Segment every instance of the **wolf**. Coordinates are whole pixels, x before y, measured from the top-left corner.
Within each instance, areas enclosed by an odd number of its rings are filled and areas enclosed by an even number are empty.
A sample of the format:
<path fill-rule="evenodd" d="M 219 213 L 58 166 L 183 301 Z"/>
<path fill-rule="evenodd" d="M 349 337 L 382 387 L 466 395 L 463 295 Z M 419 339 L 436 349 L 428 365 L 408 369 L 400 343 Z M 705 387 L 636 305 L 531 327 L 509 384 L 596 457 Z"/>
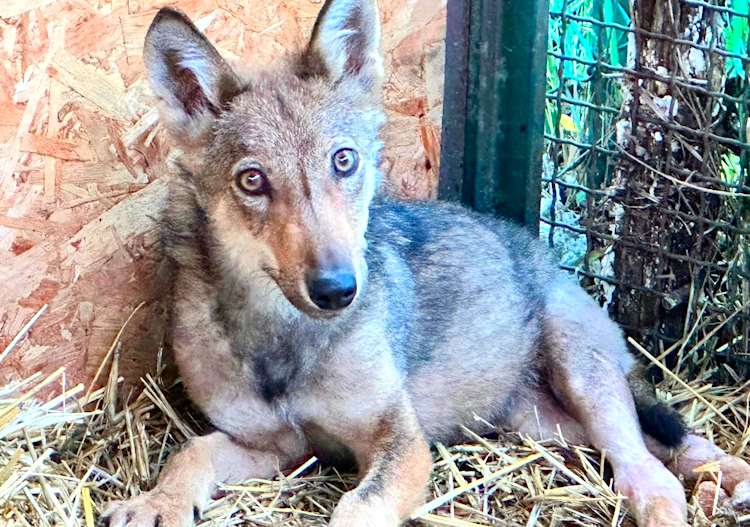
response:
<path fill-rule="evenodd" d="M 657 402 L 652 389 L 645 385 L 619 329 L 581 288 L 557 267 L 545 248 L 521 228 L 447 203 L 390 201 L 379 193 L 380 128 L 384 122 L 379 16 L 375 0 L 328 0 L 323 6 L 307 45 L 280 63 L 240 76 L 182 13 L 166 7 L 157 13 L 145 39 L 144 58 L 152 89 L 159 100 L 161 121 L 181 151 L 165 214 L 165 247 L 175 273 L 171 299 L 171 343 L 187 393 L 213 424 L 215 431 L 193 439 L 168 461 L 154 489 L 108 507 L 102 521 L 111 527 L 182 527 L 192 524 L 220 483 L 270 477 L 302 461 L 311 451 L 330 461 L 352 460 L 359 471 L 359 486 L 344 494 L 329 520 L 333 527 L 396 527 L 423 501 L 432 466 L 430 443 L 459 441 L 463 424 L 475 428 L 475 414 L 494 426 L 546 439 L 560 431 L 568 441 L 591 445 L 606 452 L 618 488 L 640 526 L 687 526 L 685 492 L 677 476 L 693 480 L 695 467 L 714 460 L 723 472 L 721 483 L 738 507 L 750 503 L 750 466 L 686 429 L 676 412 Z"/>

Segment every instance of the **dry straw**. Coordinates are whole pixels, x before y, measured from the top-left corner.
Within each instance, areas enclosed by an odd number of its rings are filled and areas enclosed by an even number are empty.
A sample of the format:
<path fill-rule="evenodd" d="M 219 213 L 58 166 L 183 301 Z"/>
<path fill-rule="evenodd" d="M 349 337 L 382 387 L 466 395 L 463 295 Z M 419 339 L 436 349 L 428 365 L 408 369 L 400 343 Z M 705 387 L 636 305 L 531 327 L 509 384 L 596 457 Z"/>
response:
<path fill-rule="evenodd" d="M 82 386 L 66 387 L 64 369 L 45 376 L 39 373 L 0 388 L 0 524 L 16 526 L 93 526 L 107 501 L 129 497 L 153 485 L 170 452 L 204 427 L 181 393 L 179 382 L 166 382 L 162 367 L 144 379 L 141 393 L 125 392 L 118 374 L 121 346 L 118 341 L 112 345 L 111 360 L 101 370 L 110 372 L 103 387 L 91 391 Z M 596 526 L 634 525 L 624 499 L 612 489 L 609 470 L 600 453 L 588 448 L 572 446 L 561 436 L 542 443 L 507 433 L 489 440 L 466 429 L 466 442 L 455 446 L 435 445 L 434 468 L 427 502 L 414 513 L 413 524 L 459 527 L 494 525 L 547 526 L 577 525 Z M 197 525 L 231 526 L 236 525 L 324 525 L 341 494 L 354 485 L 354 477 L 320 465 L 314 457 L 293 471 L 270 480 L 254 480 L 223 486 Z M 666 373 L 659 389 L 660 397 L 680 407 L 691 425 L 732 453 L 745 456 L 750 438 L 750 382 L 725 387 L 709 384 L 710 370 L 694 381 L 682 379 L 679 371 L 672 371 L 634 341 L 633 345 Z M 691 495 L 690 517 L 693 525 L 729 526 L 750 522 L 750 515 L 742 517 L 721 508 L 715 499 L 713 521 L 708 520 Z M 709 481 L 721 477 L 708 465 L 701 477 Z"/>

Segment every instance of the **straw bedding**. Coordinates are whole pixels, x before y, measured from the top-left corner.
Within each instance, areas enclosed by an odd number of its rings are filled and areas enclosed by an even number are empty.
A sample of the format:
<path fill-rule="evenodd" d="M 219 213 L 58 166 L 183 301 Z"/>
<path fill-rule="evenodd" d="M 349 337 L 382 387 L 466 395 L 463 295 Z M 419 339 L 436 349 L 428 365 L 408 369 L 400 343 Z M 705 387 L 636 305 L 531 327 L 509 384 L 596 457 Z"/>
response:
<path fill-rule="evenodd" d="M 143 391 L 125 390 L 118 374 L 120 344 L 115 340 L 98 373 L 103 388 L 91 390 L 83 386 L 68 387 L 62 368 L 45 377 L 40 373 L 0 388 L 0 525 L 25 526 L 78 525 L 92 527 L 108 500 L 125 498 L 153 485 L 170 452 L 205 426 L 190 407 L 178 381 L 168 381 L 166 362 L 160 355 L 156 374 L 143 379 Z M 623 499 L 611 489 L 609 468 L 595 450 L 568 444 L 562 437 L 542 443 L 503 432 L 493 439 L 480 438 L 467 429 L 465 443 L 453 446 L 436 445 L 428 502 L 416 512 L 412 525 L 472 526 L 477 525 L 576 525 L 599 526 L 634 525 Z M 254 480 L 223 486 L 197 525 L 324 525 L 340 495 L 355 484 L 352 476 L 320 465 L 314 457 L 303 465 L 272 480 Z M 730 452 L 748 457 L 747 445 L 750 440 L 750 381 L 730 386 L 714 386 L 707 381 L 714 372 L 706 371 L 697 379 L 681 380 L 680 374 L 659 366 L 666 373 L 659 387 L 660 397 L 680 407 L 690 424 Z M 690 489 L 690 517 L 693 525 L 737 526 L 750 520 L 717 506 L 711 483 L 703 483 L 704 508 L 697 506 L 698 496 Z M 701 478 L 707 482 L 716 481 L 716 467 L 705 466 Z M 661 362 L 633 343 L 656 366 Z M 714 514 L 710 521 L 703 509 Z"/>

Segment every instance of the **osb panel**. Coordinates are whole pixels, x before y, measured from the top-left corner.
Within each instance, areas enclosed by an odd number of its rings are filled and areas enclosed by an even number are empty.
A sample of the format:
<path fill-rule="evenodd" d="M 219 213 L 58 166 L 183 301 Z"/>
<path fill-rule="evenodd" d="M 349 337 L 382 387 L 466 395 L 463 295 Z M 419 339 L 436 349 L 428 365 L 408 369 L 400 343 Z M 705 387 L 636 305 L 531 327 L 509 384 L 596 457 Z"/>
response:
<path fill-rule="evenodd" d="M 49 305 L 26 339 L 0 363 L 0 383 L 40 370 L 49 371 L 65 365 L 69 382 L 90 381 L 119 328 L 139 303 L 146 302 L 131 322 L 122 341 L 122 369 L 132 381 L 154 365 L 163 327 L 160 304 L 165 283 L 160 278 L 156 220 L 166 197 L 164 178 L 168 146 L 163 138 L 144 77 L 141 55 L 142 39 L 156 9 L 169 3 L 161 0 L 1 0 L 0 5 L 0 317 L 0 352 L 43 305 Z M 380 0 L 387 73 L 386 102 L 390 120 L 383 133 L 387 145 L 382 164 L 392 191 L 408 197 L 429 197 L 435 194 L 442 95 L 445 0 Z M 238 61 L 271 61 L 302 45 L 321 6 L 322 0 L 179 0 L 171 4 L 187 12 L 229 58 Z"/>

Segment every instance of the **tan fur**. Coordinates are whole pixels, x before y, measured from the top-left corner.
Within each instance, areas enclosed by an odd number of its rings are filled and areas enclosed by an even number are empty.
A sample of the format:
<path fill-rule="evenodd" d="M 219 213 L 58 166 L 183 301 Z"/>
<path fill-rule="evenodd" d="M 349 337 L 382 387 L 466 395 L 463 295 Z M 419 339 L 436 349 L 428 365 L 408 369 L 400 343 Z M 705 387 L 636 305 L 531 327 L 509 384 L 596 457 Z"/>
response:
<path fill-rule="evenodd" d="M 357 458 L 361 479 L 360 485 L 343 498 L 344 507 L 338 506 L 330 525 L 339 526 L 366 525 L 392 525 L 407 518 L 410 512 L 424 500 L 425 482 L 432 468 L 432 460 L 427 442 L 419 427 L 415 416 L 408 414 L 404 407 L 397 406 L 372 426 L 367 435 L 361 430 L 347 442 Z"/>
<path fill-rule="evenodd" d="M 178 453 L 172 457 L 162 473 L 159 487 L 150 493 L 141 494 L 126 504 L 117 502 L 111 503 L 105 514 L 110 524 L 145 525 L 189 525 L 207 504 L 215 487 L 214 482 L 218 480 L 228 480 L 239 481 L 251 476 L 269 478 L 280 472 L 280 468 L 297 460 L 280 451 L 275 452 L 267 449 L 255 449 L 239 444 L 223 432 L 215 432 L 206 436 L 194 438 Z M 278 437 L 271 435 L 266 438 L 269 444 L 283 444 L 276 441 Z"/>

